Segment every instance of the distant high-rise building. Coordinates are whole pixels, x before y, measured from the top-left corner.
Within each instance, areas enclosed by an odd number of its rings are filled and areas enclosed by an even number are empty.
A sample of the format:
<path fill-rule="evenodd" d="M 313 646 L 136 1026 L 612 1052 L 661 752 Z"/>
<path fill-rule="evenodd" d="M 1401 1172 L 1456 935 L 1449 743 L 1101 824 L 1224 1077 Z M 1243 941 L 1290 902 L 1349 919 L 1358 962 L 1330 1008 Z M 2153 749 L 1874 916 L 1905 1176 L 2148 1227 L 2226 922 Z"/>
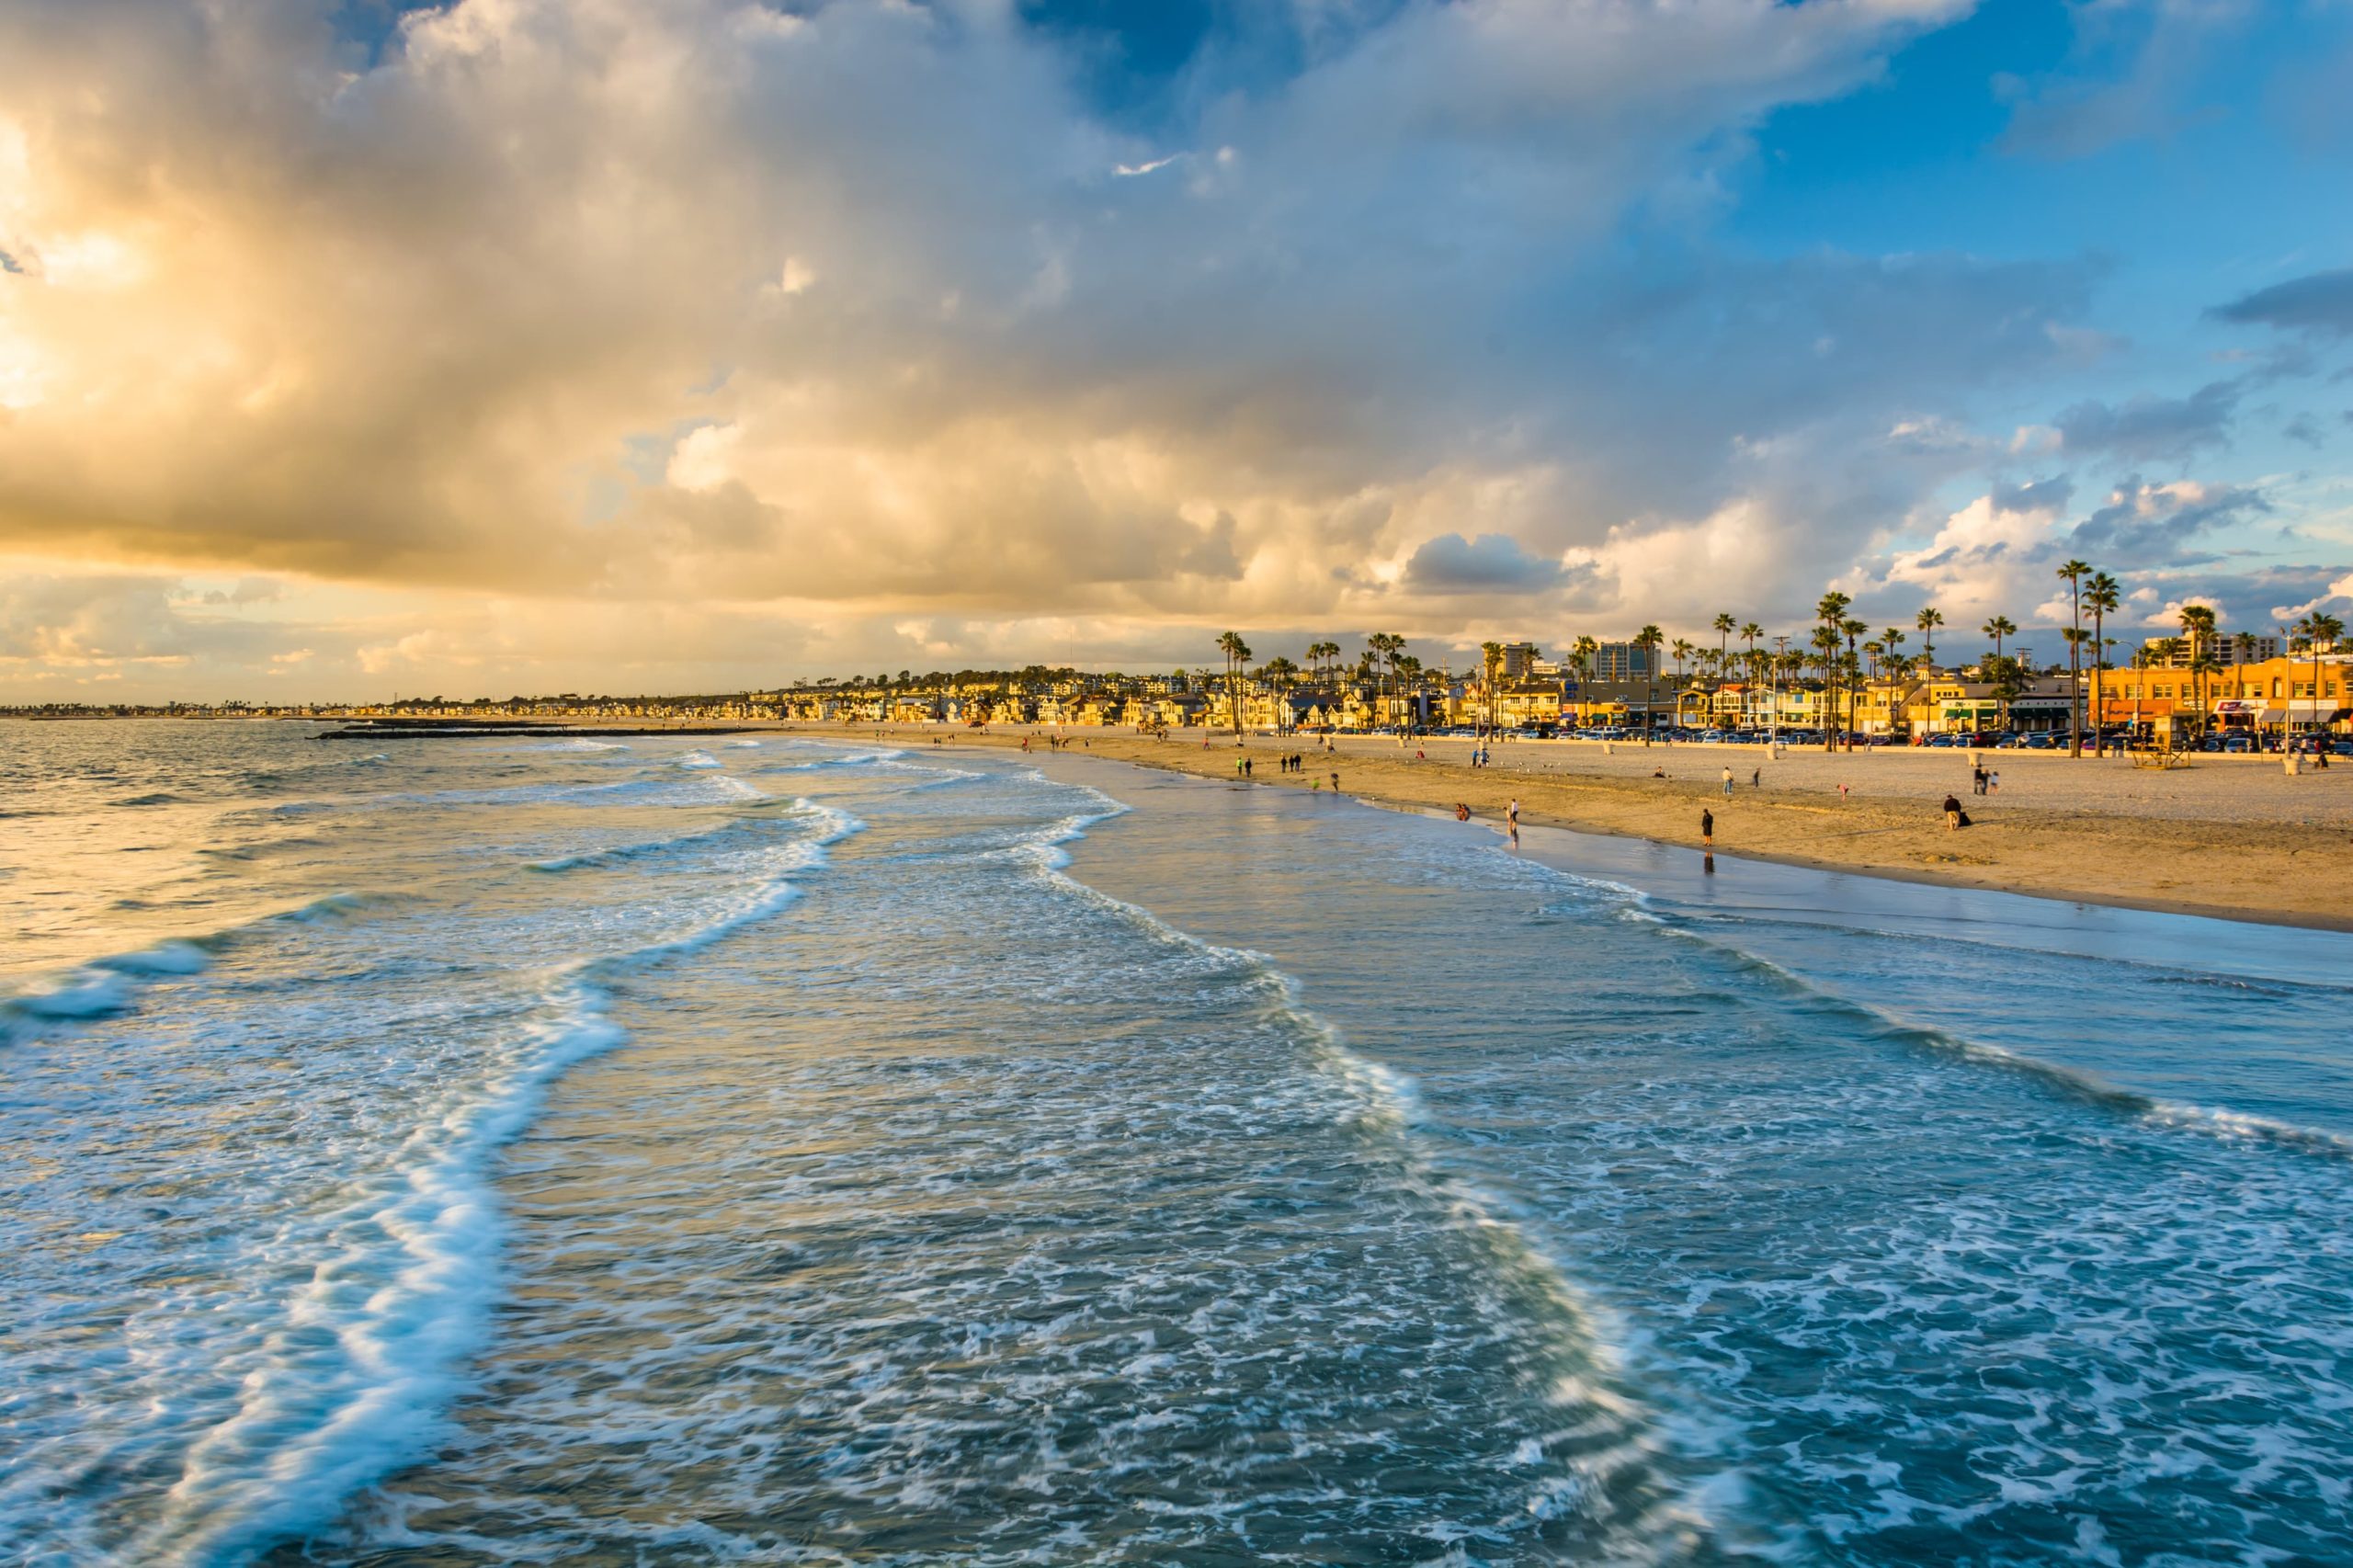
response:
<path fill-rule="evenodd" d="M 2209 640 L 2205 651 L 2219 663 L 2259 663 L 2279 658 L 2283 651 L 2280 640 L 2274 635 L 2254 635 L 2246 652 L 2243 653 L 2234 633 L 2224 631 Z M 2154 667 L 2188 667 L 2194 655 L 2189 637 L 2151 638 L 2143 644 L 2148 665 Z M 2163 655 L 2168 641 L 2179 644 L 2170 659 Z"/>
<path fill-rule="evenodd" d="M 1593 674 L 1596 680 L 1617 681 L 1649 679 L 1656 673 L 1652 658 L 1652 650 L 1630 642 L 1618 642 L 1600 643 L 1594 656 Z"/>

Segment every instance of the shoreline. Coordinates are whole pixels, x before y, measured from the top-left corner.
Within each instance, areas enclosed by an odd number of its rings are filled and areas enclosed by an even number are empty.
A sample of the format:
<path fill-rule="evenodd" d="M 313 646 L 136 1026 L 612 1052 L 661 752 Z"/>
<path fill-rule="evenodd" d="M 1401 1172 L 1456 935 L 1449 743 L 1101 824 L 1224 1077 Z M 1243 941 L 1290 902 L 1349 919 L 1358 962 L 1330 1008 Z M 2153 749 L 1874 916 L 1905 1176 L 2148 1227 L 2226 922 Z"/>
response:
<path fill-rule="evenodd" d="M 1502 741 L 1486 767 L 1469 767 L 1471 741 L 1339 736 L 1326 754 L 1323 738 L 1179 731 L 1162 741 L 1122 730 L 1081 730 L 1063 733 L 1061 752 L 1232 783 L 1237 755 L 1269 765 L 1250 784 L 1303 790 L 1336 767 L 1348 798 L 1386 808 L 1451 819 L 1457 801 L 1499 831 L 1507 800 L 1520 798 L 1524 824 L 1699 852 L 1699 812 L 1717 812 L 1717 850 L 1728 858 L 1897 882 L 2295 929 L 2353 934 L 2353 766 L 2287 777 L 2275 759 L 2200 755 L 2187 770 L 2137 771 L 2126 760 L 2041 752 L 1893 747 L 1839 753 L 1711 745 Z M 535 724 L 451 719 L 375 731 L 380 739 L 445 740 L 521 733 L 634 736 L 779 735 L 961 749 L 1018 750 L 1026 738 L 1046 756 L 1047 729 L 985 732 L 926 724 L 832 725 L 759 720 L 674 724 L 574 720 Z M 1970 795 L 1968 768 L 1978 756 L 1995 770 L 2009 767 L 2013 788 L 1999 799 Z M 1944 832 L 1939 806 L 1947 791 L 1962 798 L 1976 824 L 1958 835 Z M 1274 757 L 1302 753 L 1311 765 L 1298 775 L 1272 771 Z M 1736 775 L 1730 797 L 1720 789 L 1723 768 Z"/>
<path fill-rule="evenodd" d="M 1468 753 L 1469 742 L 1425 741 L 1426 759 L 1362 739 L 1344 738 L 1327 756 L 1319 738 L 1248 736 L 1239 754 L 1253 759 L 1252 785 L 1302 790 L 1338 769 L 1348 800 L 1451 820 L 1456 801 L 1499 831 L 1507 800 L 1520 799 L 1522 823 L 1701 852 L 1696 827 L 1702 809 L 1718 814 L 1716 852 L 1728 859 L 2253 925 L 2353 934 L 2346 891 L 2353 885 L 2353 768 L 2295 779 L 2242 767 L 2228 785 L 2313 787 L 2295 805 L 2316 804 L 2319 820 L 2269 821 L 2028 805 L 1968 796 L 1965 771 L 1924 799 L 1917 780 L 1871 774 L 1873 767 L 1916 775 L 1938 763 L 1965 770 L 1969 754 L 1956 750 L 1876 763 L 1857 757 L 1795 756 L 1763 763 L 1744 755 L 1740 772 L 1768 766 L 1778 774 L 1841 771 L 1842 759 L 1865 781 L 1842 798 L 1835 789 L 1737 784 L 1732 798 L 1689 774 L 1727 767 L 1715 747 L 1684 745 L 1617 757 L 1638 766 L 1673 764 L 1686 778 L 1612 777 L 1597 767 L 1606 759 L 1502 748 L 1499 762 L 1479 769 L 1438 754 L 1441 747 Z M 1202 746 L 1189 731 L 1162 741 L 1111 731 L 1068 735 L 1058 754 L 1232 782 L 1237 749 L 1229 733 Z M 1027 734 L 890 725 L 780 726 L 766 733 L 958 749 L 1018 750 Z M 1938 805 L 1954 782 L 1978 824 L 1956 835 L 1946 832 Z M 1309 759 L 1303 772 L 1256 774 L 1256 766 L 1295 752 Z M 2109 762 L 2105 781 L 2123 803 L 2126 785 L 2148 782 Z M 1984 754 L 1997 769 L 2012 754 Z"/>

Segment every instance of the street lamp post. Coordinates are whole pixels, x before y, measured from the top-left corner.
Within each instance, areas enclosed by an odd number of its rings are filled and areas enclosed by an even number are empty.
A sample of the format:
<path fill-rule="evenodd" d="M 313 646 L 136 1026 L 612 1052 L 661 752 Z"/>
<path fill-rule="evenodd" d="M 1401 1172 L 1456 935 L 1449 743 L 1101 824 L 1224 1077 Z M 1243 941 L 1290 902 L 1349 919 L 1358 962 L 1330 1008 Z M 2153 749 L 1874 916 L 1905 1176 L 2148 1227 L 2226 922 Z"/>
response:
<path fill-rule="evenodd" d="M 1777 635 L 1774 639 L 1777 651 L 1768 694 L 1770 711 L 1768 722 L 1768 755 L 1778 757 L 1779 754 L 1779 680 L 1782 665 L 1785 660 L 1788 639 L 1786 635 Z"/>

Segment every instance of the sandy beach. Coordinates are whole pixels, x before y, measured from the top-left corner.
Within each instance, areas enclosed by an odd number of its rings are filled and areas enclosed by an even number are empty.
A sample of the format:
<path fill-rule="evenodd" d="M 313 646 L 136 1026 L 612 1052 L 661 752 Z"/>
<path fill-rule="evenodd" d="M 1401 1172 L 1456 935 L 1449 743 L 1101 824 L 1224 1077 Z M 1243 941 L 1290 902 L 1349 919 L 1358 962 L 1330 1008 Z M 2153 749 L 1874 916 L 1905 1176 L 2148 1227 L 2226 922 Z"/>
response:
<path fill-rule="evenodd" d="M 1790 747 L 1777 759 L 1759 747 L 1508 741 L 1493 746 L 1491 767 L 1471 767 L 1471 741 L 1336 737 L 1326 755 L 1322 737 L 1245 737 L 1177 731 L 1163 741 L 1116 731 L 1074 731 L 1063 742 L 1072 753 L 1231 779 L 1237 755 L 1252 758 L 1255 786 L 1306 790 L 1336 769 L 1344 795 L 1398 808 L 1450 812 L 1460 801 L 1483 819 L 1498 819 L 1516 797 L 1525 822 L 1699 846 L 1700 812 L 1712 812 L 1719 854 L 2041 896 L 2241 920 L 2353 931 L 2353 765 L 2287 776 L 2279 759 L 2200 755 L 2189 766 L 2164 771 L 2139 768 L 2121 757 L 2072 759 L 2060 753 L 1984 752 L 1982 759 L 2001 777 L 1997 794 L 1972 797 L 1967 751 L 1880 749 L 1836 755 Z M 915 746 L 1017 748 L 1033 733 L 868 726 L 801 733 L 868 736 Z M 1949 833 L 1939 808 L 1948 791 L 1961 798 L 1974 825 Z M 1300 774 L 1279 772 L 1274 759 L 1297 751 L 1310 759 Z M 1722 768 L 1734 773 L 1733 796 L 1722 794 Z"/>

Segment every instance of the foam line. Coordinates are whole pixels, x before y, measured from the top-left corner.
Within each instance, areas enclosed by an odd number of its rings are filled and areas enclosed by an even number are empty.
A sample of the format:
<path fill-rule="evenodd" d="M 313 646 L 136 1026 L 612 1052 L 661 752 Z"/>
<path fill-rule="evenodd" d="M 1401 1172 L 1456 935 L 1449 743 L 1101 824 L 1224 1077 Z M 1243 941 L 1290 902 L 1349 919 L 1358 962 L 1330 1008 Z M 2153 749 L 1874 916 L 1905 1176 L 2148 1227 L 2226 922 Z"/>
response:
<path fill-rule="evenodd" d="M 1085 836 L 1090 827 L 1132 809 L 1092 786 L 1063 784 L 1093 797 L 1093 808 L 1065 816 L 1013 850 L 1059 890 L 1114 914 L 1156 940 L 1248 971 L 1267 997 L 1267 1009 L 1308 1045 L 1312 1062 L 1352 1101 L 1352 1119 L 1389 1142 L 1401 1157 L 1406 1178 L 1462 1229 L 1482 1241 L 1493 1263 L 1552 1305 L 1563 1352 L 1594 1364 L 1604 1381 L 1574 1380 L 1555 1392 L 1563 1404 L 1586 1404 L 1627 1427 L 1627 1436 L 1608 1456 L 1583 1455 L 1538 1496 L 1581 1497 L 1608 1483 L 1593 1466 L 1643 1463 L 1665 1483 L 1665 1423 L 1618 1385 L 1625 1373 L 1626 1328 L 1577 1289 L 1561 1264 L 1532 1239 L 1526 1217 L 1487 1188 L 1442 1166 L 1418 1133 L 1428 1114 L 1412 1076 L 1351 1051 L 1335 1028 L 1302 1005 L 1298 983 L 1264 953 L 1211 944 L 1149 912 L 1067 875 L 1070 858 L 1062 846 Z M 1659 1553 L 1662 1542 L 1720 1529 L 1709 1504 L 1738 1491 L 1719 1474 L 1662 1497 L 1613 1546 L 1612 1559 L 1639 1560 Z"/>
<path fill-rule="evenodd" d="M 341 1513 L 348 1495 L 427 1454 L 446 1432 L 446 1411 L 461 1390 L 463 1364 L 482 1350 L 498 1296 L 506 1228 L 492 1180 L 495 1153 L 531 1124 L 551 1085 L 572 1065 L 625 1044 L 625 1032 L 608 1017 L 615 983 L 629 972 L 703 949 L 791 904 L 799 891 L 788 878 L 825 862 L 825 849 L 865 826 L 847 812 L 801 801 L 816 834 L 776 850 L 730 908 L 692 929 L 619 953 L 572 962 L 547 975 L 536 1013 L 504 1067 L 480 1092 L 417 1127 L 407 1142 L 412 1159 L 395 1184 L 356 1195 L 328 1223 L 344 1251 L 322 1263 L 288 1301 L 287 1327 L 269 1360 L 244 1380 L 236 1411 L 191 1447 L 157 1521 L 126 1552 L 126 1561 L 206 1568 L 250 1561 L 275 1544 L 324 1528 Z M 374 1263 L 387 1236 L 399 1250 L 400 1264 L 389 1282 Z"/>
<path fill-rule="evenodd" d="M 1935 1028 L 1909 1023 L 1866 1004 L 1827 991 L 1781 965 L 1715 939 L 1678 920 L 1644 914 L 1640 916 L 1675 936 L 1708 948 L 1819 1007 L 1837 1011 L 1864 1025 L 1866 1036 L 2026 1077 L 2063 1096 L 2129 1118 L 2222 1139 L 2263 1142 L 2291 1150 L 2342 1159 L 2353 1159 L 2353 1138 L 2247 1113 L 2171 1101 L 2112 1084 L 2095 1075 Z"/>

